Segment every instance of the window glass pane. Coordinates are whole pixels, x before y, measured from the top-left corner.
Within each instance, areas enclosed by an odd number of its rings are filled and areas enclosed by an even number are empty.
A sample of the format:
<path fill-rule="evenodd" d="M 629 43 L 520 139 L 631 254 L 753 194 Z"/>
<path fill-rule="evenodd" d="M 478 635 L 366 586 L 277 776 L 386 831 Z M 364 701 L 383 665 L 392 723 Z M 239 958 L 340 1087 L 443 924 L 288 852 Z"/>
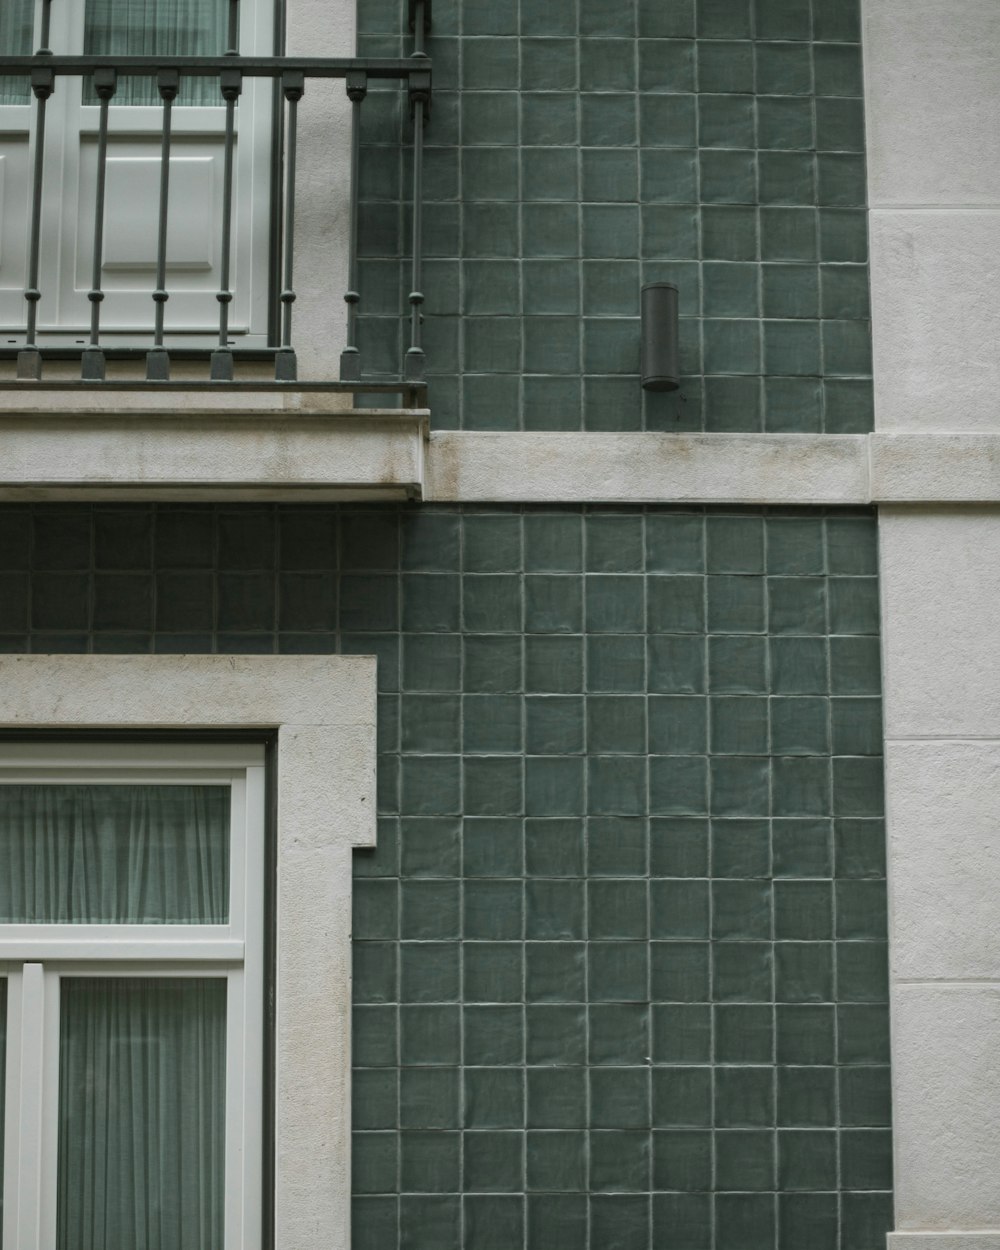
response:
<path fill-rule="evenodd" d="M 113 978 L 64 978 L 61 986 L 57 1250 L 220 1250 L 223 1244 L 225 1139 L 225 1072 L 226 982 L 221 979 Z"/>
<path fill-rule="evenodd" d="M 227 50 L 227 0 L 87 0 L 84 43 L 84 54 L 107 55 L 187 55 L 220 56 Z M 223 104 L 218 81 L 212 78 L 182 79 L 178 104 Z M 152 79 L 125 78 L 120 80 L 114 102 L 120 104 L 160 104 L 160 98 Z M 97 100 L 90 87 L 86 95 L 89 103 Z"/>
<path fill-rule="evenodd" d="M 0 52 L 9 55 L 29 55 L 32 51 L 32 38 L 34 7 L 34 0 L 0 0 Z M 0 76 L 0 104 L 24 104 L 30 101 L 31 95 L 27 76 L 12 76 Z"/>
<path fill-rule="evenodd" d="M 229 914 L 229 849 L 230 791 L 228 786 L 98 785 L 0 785 L 0 923 L 227 923 Z"/>

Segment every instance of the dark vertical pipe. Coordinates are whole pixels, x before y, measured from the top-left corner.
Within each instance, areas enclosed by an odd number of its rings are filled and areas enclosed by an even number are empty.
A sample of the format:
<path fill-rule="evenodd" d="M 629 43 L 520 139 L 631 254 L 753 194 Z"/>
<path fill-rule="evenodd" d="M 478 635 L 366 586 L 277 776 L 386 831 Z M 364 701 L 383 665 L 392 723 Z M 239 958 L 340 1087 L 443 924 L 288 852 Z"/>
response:
<path fill-rule="evenodd" d="M 288 104 L 287 121 L 282 289 L 280 294 L 281 316 L 281 340 L 275 359 L 275 378 L 279 381 L 294 381 L 297 377 L 297 363 L 292 341 L 292 310 L 296 295 L 293 284 L 294 280 L 295 205 L 297 145 L 297 107 L 304 93 L 304 74 L 300 71 L 286 71 L 282 76 L 282 92 Z"/>
<path fill-rule="evenodd" d="M 160 188 L 159 197 L 156 287 L 152 296 L 155 305 L 154 346 L 147 354 L 147 380 L 169 381 L 170 369 L 169 355 L 164 346 L 165 305 L 169 297 L 166 287 L 166 274 L 172 117 L 172 108 L 179 89 L 179 73 L 174 70 L 160 70 L 157 76 L 157 85 L 163 104 Z"/>
<path fill-rule="evenodd" d="M 242 89 L 242 74 L 237 70 L 223 70 L 221 77 L 221 91 L 226 102 L 221 257 L 220 287 L 217 297 L 219 304 L 219 332 L 218 347 L 211 357 L 210 374 L 211 380 L 230 381 L 234 375 L 234 362 L 229 343 L 229 312 L 233 296 L 230 287 L 232 237 L 233 191 L 236 104 Z"/>
<path fill-rule="evenodd" d="M 81 378 L 86 381 L 104 381 L 106 369 L 105 356 L 100 347 L 100 328 L 101 308 L 104 297 L 102 282 L 109 111 L 111 100 L 116 93 L 117 73 L 114 69 L 98 69 L 94 75 L 94 87 L 100 101 L 100 110 L 97 157 L 97 179 L 95 203 L 95 223 L 93 253 L 92 282 L 88 297 L 91 303 L 91 326 L 89 346 L 83 350 L 81 360 Z"/>
<path fill-rule="evenodd" d="M 360 381 L 362 373 L 360 353 L 357 344 L 357 318 L 360 299 L 358 253 L 358 231 L 361 125 L 361 107 L 367 93 L 367 75 L 362 71 L 348 72 L 346 86 L 347 94 L 352 103 L 352 143 L 351 150 L 348 290 L 344 297 L 347 304 L 347 322 L 346 345 L 341 357 L 340 375 L 341 381 Z"/>
<path fill-rule="evenodd" d="M 31 87 L 36 99 L 36 125 L 27 280 L 24 296 L 27 303 L 26 336 L 25 348 L 18 352 L 17 377 L 24 380 L 40 380 L 42 369 L 41 354 L 36 343 L 38 304 L 42 296 L 38 286 L 39 278 L 40 244 L 46 115 L 47 102 L 54 89 L 54 72 L 48 68 L 39 66 L 31 70 L 30 79 Z M 49 6 L 47 2 L 43 9 L 43 43 L 47 43 Z"/>
<path fill-rule="evenodd" d="M 408 86 L 414 128 L 413 149 L 412 250 L 411 288 L 408 299 L 410 307 L 410 344 L 404 359 L 404 380 L 408 382 L 422 382 L 425 376 L 425 354 L 422 344 L 422 307 L 425 299 L 422 289 L 422 220 L 424 129 L 431 96 L 431 76 L 429 70 L 420 68 L 420 62 L 425 60 L 426 0 L 415 0 L 413 7 L 414 51 L 410 59 L 414 67 L 410 72 Z"/>

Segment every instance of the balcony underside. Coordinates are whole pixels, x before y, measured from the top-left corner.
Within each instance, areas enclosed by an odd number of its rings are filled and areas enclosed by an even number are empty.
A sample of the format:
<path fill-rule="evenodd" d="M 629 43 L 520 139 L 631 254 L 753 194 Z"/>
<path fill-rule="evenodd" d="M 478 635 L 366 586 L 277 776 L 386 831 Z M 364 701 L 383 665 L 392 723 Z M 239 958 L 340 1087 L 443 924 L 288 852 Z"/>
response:
<path fill-rule="evenodd" d="M 170 391 L 169 396 L 148 390 L 81 391 L 77 385 L 70 394 L 55 390 L 0 392 L 0 500 L 178 500 L 293 501 L 401 500 L 421 497 L 428 418 L 427 409 L 353 409 L 349 396 L 298 391 L 276 395 L 273 390 Z"/>

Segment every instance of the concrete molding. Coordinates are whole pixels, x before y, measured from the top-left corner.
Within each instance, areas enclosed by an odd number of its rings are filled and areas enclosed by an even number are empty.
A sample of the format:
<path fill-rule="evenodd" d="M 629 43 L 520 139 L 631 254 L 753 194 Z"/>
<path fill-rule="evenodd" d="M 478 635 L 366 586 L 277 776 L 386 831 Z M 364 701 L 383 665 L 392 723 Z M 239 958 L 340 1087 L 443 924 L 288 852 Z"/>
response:
<path fill-rule="evenodd" d="M 919 1232 L 889 1233 L 887 1240 L 888 1250 L 1000 1250 L 1000 1230 L 967 1232 Z"/>
<path fill-rule="evenodd" d="M 1000 503 L 1000 434 L 963 431 L 954 433 L 880 433 L 870 436 L 871 461 L 870 466 L 872 500 L 881 503 Z M 996 424 L 996 413 L 990 412 L 990 421 Z"/>
<path fill-rule="evenodd" d="M 889 804 L 890 909 L 893 919 L 890 959 L 892 974 L 897 981 L 1000 980 L 1000 928 L 996 923 L 996 899 L 1000 890 L 1000 842 L 997 838 L 997 813 L 1000 808 L 1000 741 L 890 741 L 886 743 L 886 776 Z"/>
<path fill-rule="evenodd" d="M 887 740 L 1000 737 L 1000 671 L 994 661 L 1000 647 L 1000 511 L 995 507 L 931 507 L 883 507 L 880 512 L 880 577 L 883 629 L 883 689 Z"/>
<path fill-rule="evenodd" d="M 375 844 L 376 664 L 374 657 L 314 656 L 293 657 L 32 655 L 0 657 L 0 726 L 17 729 L 272 728 L 278 730 L 278 812 L 275 1244 L 282 1250 L 350 1250 L 350 1130 L 351 848 Z"/>
<path fill-rule="evenodd" d="M 431 433 L 424 499 L 446 501 L 523 502 L 643 502 L 781 504 L 868 503 L 866 436 L 624 433 Z"/>
<path fill-rule="evenodd" d="M 428 502 L 687 504 L 850 506 L 871 504 L 1000 504 L 1000 433 L 965 431 L 949 433 L 896 432 L 856 435 L 427 432 L 428 410 L 284 408 L 259 393 L 228 399 L 180 391 L 167 410 L 161 396 L 127 395 L 109 409 L 88 392 L 85 409 L 61 396 L 32 395 L 34 406 L 7 407 L 0 391 L 0 500 L 381 500 L 422 499 Z"/>
<path fill-rule="evenodd" d="M 892 1052 L 896 1230 L 900 1233 L 1000 1229 L 1000 1175 L 994 1165 L 1000 1145 L 1000 1123 L 996 1111 L 1000 1097 L 1000 1068 L 996 1061 L 996 1040 L 1000 1032 L 1000 984 L 994 983 L 895 985 L 892 994 Z"/>
<path fill-rule="evenodd" d="M 862 0 L 869 201 L 873 208 L 889 204 L 919 206 L 1000 203 L 1000 10 L 994 0 Z"/>
<path fill-rule="evenodd" d="M 1000 333 L 1000 298 L 998 294 L 998 267 L 992 259 L 1000 250 L 1000 211 L 992 209 L 874 209 L 870 215 L 873 351 L 876 430 L 944 431 L 996 430 L 996 397 L 1000 382 L 1000 362 L 995 346 Z"/>
<path fill-rule="evenodd" d="M 189 405 L 170 412 L 125 410 L 88 414 L 60 411 L 0 414 L 0 499 L 188 499 L 279 500 L 404 499 L 419 495 L 422 489 L 426 412 L 351 413 L 249 409 L 241 411 L 202 410 L 199 396 L 190 396 Z"/>

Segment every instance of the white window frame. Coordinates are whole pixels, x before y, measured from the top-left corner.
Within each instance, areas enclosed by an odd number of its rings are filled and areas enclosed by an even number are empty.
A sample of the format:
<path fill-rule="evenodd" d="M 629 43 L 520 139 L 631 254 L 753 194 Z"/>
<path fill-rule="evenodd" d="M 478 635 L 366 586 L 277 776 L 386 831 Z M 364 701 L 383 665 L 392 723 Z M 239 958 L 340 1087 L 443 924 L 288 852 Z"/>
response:
<path fill-rule="evenodd" d="M 376 660 L 366 656 L 0 656 L 0 728 L 8 736 L 38 730 L 119 732 L 137 730 L 225 733 L 267 730 L 276 736 L 273 792 L 276 870 L 273 892 L 275 904 L 274 1149 L 274 1250 L 350 1250 L 350 1058 L 351 864 L 353 848 L 375 845 Z M 273 1230 L 266 1228 L 261 1239 L 267 1247 Z"/>
<path fill-rule="evenodd" d="M 224 980 L 227 986 L 224 1250 L 259 1250 L 262 1098 L 265 759 L 263 746 L 154 744 L 25 744 L 0 742 L 0 787 L 19 784 L 224 785 L 230 790 L 229 918 L 226 924 L 0 924 L 0 969 L 6 969 L 8 993 L 4 1202 L 4 1245 L 52 1250 L 56 1244 L 61 980 L 65 977 L 205 977 Z"/>

